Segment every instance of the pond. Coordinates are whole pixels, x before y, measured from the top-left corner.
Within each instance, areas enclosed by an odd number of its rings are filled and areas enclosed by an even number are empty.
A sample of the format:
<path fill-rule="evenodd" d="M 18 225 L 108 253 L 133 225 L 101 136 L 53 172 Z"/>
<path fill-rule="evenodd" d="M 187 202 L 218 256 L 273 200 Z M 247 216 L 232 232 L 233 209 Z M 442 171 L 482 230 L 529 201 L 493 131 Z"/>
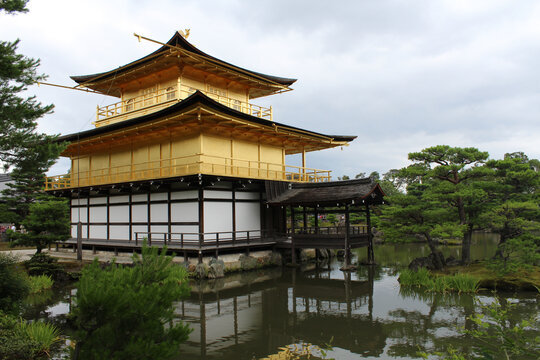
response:
<path fill-rule="evenodd" d="M 419 244 L 404 245 L 379 245 L 376 249 L 376 259 L 380 265 L 375 267 L 361 267 L 354 273 L 341 273 L 339 261 L 319 265 L 311 264 L 298 268 L 276 268 L 230 275 L 222 279 L 193 282 L 191 296 L 177 303 L 178 321 L 187 322 L 193 330 L 187 342 L 182 345 L 182 359 L 240 359 L 287 358 L 274 356 L 287 346 L 299 347 L 307 343 L 327 348 L 325 357 L 314 347 L 309 347 L 314 354 L 324 358 L 347 359 L 417 359 L 419 348 L 430 351 L 445 350 L 449 345 L 467 352 L 473 341 L 457 331 L 459 327 L 471 328 L 472 323 L 466 318 L 479 310 L 479 302 L 490 303 L 496 296 L 518 304 L 513 315 L 517 319 L 540 312 L 537 294 L 500 294 L 482 293 L 475 296 L 451 294 L 442 295 L 401 289 L 397 280 L 397 266 L 408 263 L 411 259 L 427 251 Z M 53 302 L 50 306 L 34 312 L 30 317 L 48 317 L 60 325 L 69 309 L 70 289 L 63 292 L 63 300 Z M 496 239 L 478 235 L 473 242 L 473 255 L 476 259 L 492 256 Z M 459 258 L 458 247 L 445 247 L 445 253 Z M 362 257 L 365 248 L 357 254 Z"/>

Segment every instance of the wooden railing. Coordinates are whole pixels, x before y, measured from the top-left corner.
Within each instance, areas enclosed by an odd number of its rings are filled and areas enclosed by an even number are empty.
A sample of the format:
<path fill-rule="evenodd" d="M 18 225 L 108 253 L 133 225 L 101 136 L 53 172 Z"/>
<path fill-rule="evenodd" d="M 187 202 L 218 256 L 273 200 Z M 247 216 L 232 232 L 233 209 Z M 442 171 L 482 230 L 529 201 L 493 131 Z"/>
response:
<path fill-rule="evenodd" d="M 135 238 L 134 240 L 135 246 L 141 245 L 144 240 L 150 246 L 158 244 L 162 245 L 171 246 L 189 249 L 217 248 L 222 247 L 249 246 L 266 241 L 267 235 L 265 230 L 244 230 L 242 231 L 220 232 L 192 233 L 178 233 L 156 232 L 135 232 Z"/>
<path fill-rule="evenodd" d="M 318 234 L 322 235 L 324 234 L 328 235 L 339 234 L 345 234 L 346 230 L 345 225 L 341 226 L 319 227 L 295 227 L 294 229 L 288 228 L 287 231 L 288 234 Z M 349 229 L 349 234 L 352 235 L 368 234 L 368 229 L 367 225 L 351 225 Z"/>
<path fill-rule="evenodd" d="M 177 85 L 166 89 L 159 89 L 153 92 L 138 96 L 105 106 L 97 108 L 95 125 L 97 127 L 123 120 L 126 120 L 119 116 L 131 114 L 135 115 L 143 110 L 148 111 L 156 111 L 173 102 L 185 99 L 198 90 L 218 102 L 238 111 L 254 116 L 273 121 L 273 116 L 272 107 L 268 108 L 257 105 L 204 90 L 198 89 L 181 84 L 179 90 Z"/>
<path fill-rule="evenodd" d="M 245 160 L 201 154 L 194 154 L 189 156 L 116 166 L 103 169 L 94 169 L 62 175 L 47 177 L 45 181 L 45 190 L 55 190 L 69 188 L 119 183 L 189 175 L 198 174 L 239 177 L 256 179 L 298 182 L 326 182 L 331 180 L 331 171 L 257 161 L 253 160 Z"/>

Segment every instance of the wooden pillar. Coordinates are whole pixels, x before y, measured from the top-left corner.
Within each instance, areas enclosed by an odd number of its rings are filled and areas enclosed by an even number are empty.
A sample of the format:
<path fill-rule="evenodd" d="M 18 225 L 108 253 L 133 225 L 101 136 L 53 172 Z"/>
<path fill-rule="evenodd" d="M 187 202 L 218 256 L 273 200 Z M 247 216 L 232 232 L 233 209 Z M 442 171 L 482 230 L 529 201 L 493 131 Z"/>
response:
<path fill-rule="evenodd" d="M 82 261 L 82 223 L 79 221 L 77 224 L 77 259 L 78 261 Z"/>
<path fill-rule="evenodd" d="M 308 223 L 307 222 L 307 215 L 306 208 L 307 207 L 303 206 L 303 222 L 304 232 L 307 232 Z"/>
<path fill-rule="evenodd" d="M 370 211 L 369 206 L 370 205 L 366 204 L 366 219 L 368 234 L 368 245 L 367 256 L 368 264 L 375 264 L 374 255 L 373 243 L 373 239 L 371 226 Z"/>
<path fill-rule="evenodd" d="M 348 267 L 351 263 L 350 242 L 350 211 L 349 206 L 347 203 L 345 206 L 345 231 L 344 252 L 345 250 L 344 257 L 344 268 Z"/>
<path fill-rule="evenodd" d="M 290 207 L 291 213 L 291 261 L 293 265 L 296 265 L 296 258 L 295 243 L 294 239 L 295 233 L 295 214 L 294 207 L 292 206 Z"/>
<path fill-rule="evenodd" d="M 314 218 L 315 233 L 318 234 L 319 232 L 319 216 L 317 204 L 314 209 L 314 213 L 315 219 Z"/>

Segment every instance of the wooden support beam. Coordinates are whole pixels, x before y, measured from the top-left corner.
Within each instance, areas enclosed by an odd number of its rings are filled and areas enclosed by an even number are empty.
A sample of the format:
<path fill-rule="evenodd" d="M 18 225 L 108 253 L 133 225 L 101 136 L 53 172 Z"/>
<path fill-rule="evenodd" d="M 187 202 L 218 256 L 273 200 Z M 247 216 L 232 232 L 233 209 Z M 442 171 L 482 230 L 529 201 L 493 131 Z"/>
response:
<path fill-rule="evenodd" d="M 346 268 L 351 264 L 351 260 L 350 243 L 349 245 L 350 239 L 350 221 L 349 204 L 345 205 L 345 234 L 344 245 L 345 249 L 344 258 L 344 263 L 345 261 L 344 267 Z"/>
<path fill-rule="evenodd" d="M 366 220 L 368 231 L 368 240 L 367 259 L 369 264 L 375 264 L 374 254 L 373 243 L 373 237 L 371 227 L 371 222 L 369 205 L 367 203 L 366 206 Z"/>

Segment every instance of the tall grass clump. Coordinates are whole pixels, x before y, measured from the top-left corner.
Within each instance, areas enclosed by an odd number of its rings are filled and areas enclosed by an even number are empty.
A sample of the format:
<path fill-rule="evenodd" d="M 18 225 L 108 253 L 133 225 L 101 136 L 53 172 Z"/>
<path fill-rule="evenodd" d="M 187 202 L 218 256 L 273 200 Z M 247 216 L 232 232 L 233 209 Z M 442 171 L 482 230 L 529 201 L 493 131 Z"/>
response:
<path fill-rule="evenodd" d="M 38 276 L 30 276 L 29 278 L 30 292 L 31 294 L 35 294 L 51 288 L 52 288 L 53 285 L 53 281 L 51 277 L 47 275 L 42 275 Z"/>
<path fill-rule="evenodd" d="M 474 293 L 478 291 L 479 287 L 479 283 L 478 279 L 466 274 L 455 274 L 451 276 L 444 277 L 449 285 L 449 288 L 453 289 L 454 291 L 468 293 Z"/>
<path fill-rule="evenodd" d="M 59 341 L 60 331 L 54 325 L 47 323 L 38 321 L 32 322 L 28 322 L 21 320 L 17 325 L 17 331 L 22 338 L 26 337 L 32 340 L 37 344 L 39 353 L 46 354 L 48 355 L 51 348 L 55 343 Z"/>
<path fill-rule="evenodd" d="M 409 269 L 404 269 L 400 271 L 400 275 L 398 280 L 402 286 L 414 286 L 419 287 L 430 286 L 432 281 L 432 276 L 428 269 L 420 268 L 417 272 Z"/>
<path fill-rule="evenodd" d="M 417 287 L 425 289 L 426 291 L 439 292 L 476 293 L 479 288 L 479 281 L 474 277 L 464 274 L 458 274 L 446 276 L 434 276 L 428 269 L 422 268 L 417 271 L 406 269 L 402 270 L 398 280 L 403 287 Z"/>

